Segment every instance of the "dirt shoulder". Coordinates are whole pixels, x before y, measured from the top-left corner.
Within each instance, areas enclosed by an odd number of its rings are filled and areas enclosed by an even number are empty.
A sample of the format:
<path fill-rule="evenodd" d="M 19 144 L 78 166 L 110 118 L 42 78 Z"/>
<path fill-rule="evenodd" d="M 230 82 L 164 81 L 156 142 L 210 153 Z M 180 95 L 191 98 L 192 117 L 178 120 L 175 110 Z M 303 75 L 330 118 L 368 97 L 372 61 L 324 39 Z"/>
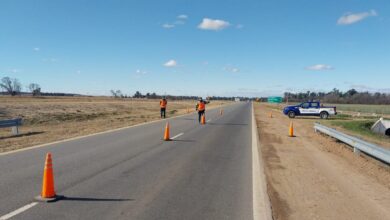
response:
<path fill-rule="evenodd" d="M 255 104 L 255 114 L 259 130 L 261 151 L 265 165 L 268 193 L 270 197 L 274 219 L 390 219 L 390 168 L 372 159 L 354 155 L 348 147 L 328 137 L 315 133 L 313 127 L 314 119 L 294 119 L 294 128 L 296 137 L 292 138 L 288 136 L 288 131 L 290 120 L 279 112 L 264 104 Z M 273 118 L 268 117 L 272 111 Z"/>
<path fill-rule="evenodd" d="M 160 118 L 159 100 L 141 100 L 119 99 L 100 97 L 42 97 L 38 98 L 28 97 L 14 97 L 0 96 L 0 119 L 8 119 L 16 117 L 22 117 L 25 123 L 20 128 L 21 136 L 11 136 L 11 128 L 0 128 L 0 152 L 4 152 L 27 147 L 61 140 L 128 126 L 150 121 L 159 120 Z M 191 100 L 187 101 L 172 101 L 168 100 L 167 113 L 167 117 L 171 117 L 186 114 L 188 109 L 191 113 L 195 111 L 196 101 Z M 208 105 L 208 109 L 218 107 L 231 102 L 213 101 Z"/>

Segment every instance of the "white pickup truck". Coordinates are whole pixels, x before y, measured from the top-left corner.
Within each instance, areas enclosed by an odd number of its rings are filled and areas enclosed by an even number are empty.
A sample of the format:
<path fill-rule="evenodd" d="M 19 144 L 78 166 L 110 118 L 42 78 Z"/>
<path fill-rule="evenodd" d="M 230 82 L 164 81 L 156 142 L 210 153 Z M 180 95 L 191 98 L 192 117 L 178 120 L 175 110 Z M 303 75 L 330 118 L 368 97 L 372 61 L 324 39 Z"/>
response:
<path fill-rule="evenodd" d="M 318 116 L 322 119 L 326 119 L 331 115 L 335 115 L 337 114 L 336 107 L 329 107 L 323 106 L 318 102 L 304 102 L 300 104 L 293 106 L 288 106 L 283 109 L 283 113 L 288 116 L 288 117 L 293 118 L 296 116 Z"/>

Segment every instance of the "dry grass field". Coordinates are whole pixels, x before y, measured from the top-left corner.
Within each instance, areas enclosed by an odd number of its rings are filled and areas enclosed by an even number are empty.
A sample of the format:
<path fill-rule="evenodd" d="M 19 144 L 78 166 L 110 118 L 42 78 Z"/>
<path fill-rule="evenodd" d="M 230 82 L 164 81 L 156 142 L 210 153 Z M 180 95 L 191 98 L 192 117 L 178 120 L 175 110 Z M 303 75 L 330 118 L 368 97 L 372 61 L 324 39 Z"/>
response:
<path fill-rule="evenodd" d="M 11 136 L 11 128 L 0 128 L 0 152 L 4 152 L 17 149 L 65 139 L 132 125 L 160 119 L 159 104 L 159 100 L 146 100 L 118 99 L 106 97 L 18 97 L 0 96 L 0 119 L 8 119 L 18 117 L 23 117 L 23 124 L 20 128 L 21 135 L 17 136 Z M 167 117 L 171 117 L 187 113 L 187 107 L 191 112 L 195 111 L 196 102 L 192 100 L 186 101 L 172 101 L 168 100 Z M 212 101 L 208 108 L 218 107 L 229 102 L 217 101 Z"/>

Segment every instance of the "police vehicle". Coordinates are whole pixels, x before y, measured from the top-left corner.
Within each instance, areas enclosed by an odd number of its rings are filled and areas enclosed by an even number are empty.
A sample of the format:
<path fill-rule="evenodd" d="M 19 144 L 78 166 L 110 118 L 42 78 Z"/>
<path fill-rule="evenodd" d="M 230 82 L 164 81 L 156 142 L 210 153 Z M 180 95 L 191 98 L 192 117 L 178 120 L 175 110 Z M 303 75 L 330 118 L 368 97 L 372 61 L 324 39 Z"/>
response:
<path fill-rule="evenodd" d="M 289 117 L 289 118 L 293 118 L 297 116 L 318 116 L 322 119 L 327 119 L 329 116 L 337 114 L 336 107 L 327 107 L 323 106 L 320 102 L 310 101 L 308 102 L 304 102 L 297 105 L 292 106 L 288 106 L 283 109 L 283 113 Z"/>

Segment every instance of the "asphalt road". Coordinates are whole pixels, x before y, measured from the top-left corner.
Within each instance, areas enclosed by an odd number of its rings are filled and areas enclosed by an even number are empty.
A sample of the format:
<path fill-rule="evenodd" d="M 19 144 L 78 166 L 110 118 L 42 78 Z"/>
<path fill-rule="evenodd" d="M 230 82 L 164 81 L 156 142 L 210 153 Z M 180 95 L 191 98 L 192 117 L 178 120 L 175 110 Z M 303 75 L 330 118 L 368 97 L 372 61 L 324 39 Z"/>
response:
<path fill-rule="evenodd" d="M 171 127 L 171 137 L 184 133 L 172 141 L 167 142 L 162 140 L 163 132 L 166 121 L 162 121 L 60 143 L 53 146 L 42 147 L 0 156 L 0 217 L 16 210 L 17 214 L 12 219 L 189 219 L 253 219 L 252 158 L 251 103 L 240 103 L 224 107 L 224 116 L 219 116 L 219 109 L 207 111 L 206 116 L 209 121 L 206 125 L 199 125 L 195 114 L 169 119 Z M 53 158 L 56 192 L 67 197 L 54 203 L 35 203 L 34 197 L 40 194 L 45 154 L 51 151 Z"/>

